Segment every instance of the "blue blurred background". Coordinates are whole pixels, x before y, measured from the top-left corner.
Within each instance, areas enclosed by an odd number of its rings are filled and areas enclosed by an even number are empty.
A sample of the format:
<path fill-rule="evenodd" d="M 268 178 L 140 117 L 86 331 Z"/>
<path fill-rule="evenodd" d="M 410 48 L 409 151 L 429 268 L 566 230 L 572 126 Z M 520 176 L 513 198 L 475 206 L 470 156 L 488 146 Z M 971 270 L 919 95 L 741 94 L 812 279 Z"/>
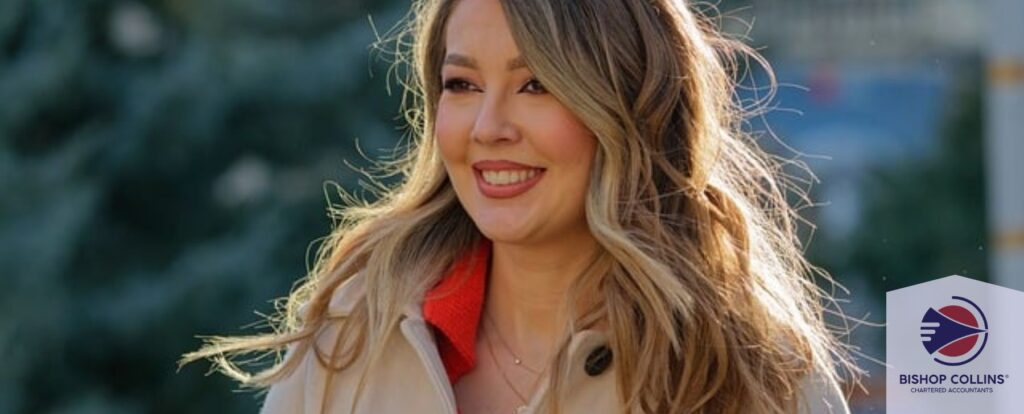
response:
<path fill-rule="evenodd" d="M 318 238 L 329 232 L 328 203 L 340 203 L 336 188 L 361 192 L 357 168 L 390 153 L 405 133 L 399 111 L 400 96 L 385 59 L 371 51 L 375 30 L 384 33 L 406 12 L 408 1 L 327 0 L 0 0 L 0 311 L 0 413 L 250 413 L 258 410 L 259 395 L 233 392 L 235 385 L 200 362 L 176 371 L 177 357 L 201 344 L 195 334 L 254 334 L 256 323 L 307 269 Z M 1024 175 L 1017 159 L 1024 155 L 1020 131 L 1024 126 L 1024 9 L 1018 0 L 965 1 L 959 0 L 722 0 L 722 26 L 760 49 L 773 64 L 781 84 L 771 112 L 748 125 L 770 151 L 808 163 L 819 178 L 806 183 L 816 203 L 801 210 L 818 228 L 806 233 L 809 257 L 850 289 L 840 293 L 846 313 L 878 323 L 884 320 L 884 292 L 954 273 L 1021 289 L 1024 266 Z M 852 400 L 854 412 L 884 412 L 884 368 L 865 357 L 859 362 L 872 374 Z M 849 338 L 868 357 L 884 359 L 883 329 L 861 325 Z M 750 87 L 739 98 L 754 100 L 761 91 Z M 764 86 L 762 72 L 747 81 Z"/>

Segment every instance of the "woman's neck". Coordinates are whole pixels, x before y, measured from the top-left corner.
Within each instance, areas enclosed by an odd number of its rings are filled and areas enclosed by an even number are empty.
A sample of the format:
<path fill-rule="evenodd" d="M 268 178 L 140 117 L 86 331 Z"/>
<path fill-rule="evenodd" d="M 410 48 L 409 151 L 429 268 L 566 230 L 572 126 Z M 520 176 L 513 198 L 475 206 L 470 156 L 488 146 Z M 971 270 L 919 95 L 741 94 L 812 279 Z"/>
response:
<path fill-rule="evenodd" d="M 547 245 L 531 244 L 509 244 L 494 242 L 490 267 L 490 273 L 484 311 L 492 326 L 513 351 L 526 362 L 535 364 L 544 363 L 550 356 L 566 324 L 568 315 L 567 302 L 570 287 L 589 264 L 598 248 L 597 242 L 587 233 L 575 237 L 563 238 Z"/>

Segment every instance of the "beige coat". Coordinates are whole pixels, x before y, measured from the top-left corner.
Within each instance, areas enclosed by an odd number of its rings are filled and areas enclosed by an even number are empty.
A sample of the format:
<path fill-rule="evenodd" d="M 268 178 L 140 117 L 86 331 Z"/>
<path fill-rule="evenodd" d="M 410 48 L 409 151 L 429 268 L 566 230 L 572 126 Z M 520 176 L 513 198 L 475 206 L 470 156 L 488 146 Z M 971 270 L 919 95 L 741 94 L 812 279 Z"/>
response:
<path fill-rule="evenodd" d="M 401 413 L 434 414 L 456 414 L 455 397 L 428 326 L 417 306 L 409 306 L 400 325 L 401 335 L 393 335 L 385 345 L 384 358 L 371 371 L 355 412 L 361 414 Z M 331 414 L 350 413 L 359 375 L 365 364 L 364 358 L 357 359 L 353 368 L 334 375 L 327 390 L 326 372 L 312 352 L 307 352 L 296 371 L 286 379 L 274 384 L 267 394 L 261 414 Z M 620 399 L 614 379 L 614 361 L 604 371 L 594 376 L 589 375 L 584 368 L 588 355 L 606 342 L 606 335 L 597 331 L 582 331 L 572 338 L 569 351 L 573 369 L 566 385 L 569 397 L 563 406 L 566 414 L 592 414 L 615 413 Z M 848 408 L 836 384 L 808 380 L 804 388 L 804 403 L 800 413 L 813 414 L 825 413 L 848 414 Z M 335 293 L 327 310 L 332 317 L 348 315 L 365 291 L 363 281 L 358 275 L 346 282 Z M 339 324 L 335 322 L 325 328 L 317 340 L 320 349 L 331 349 Z M 543 394 L 537 393 L 529 408 L 535 408 Z"/>

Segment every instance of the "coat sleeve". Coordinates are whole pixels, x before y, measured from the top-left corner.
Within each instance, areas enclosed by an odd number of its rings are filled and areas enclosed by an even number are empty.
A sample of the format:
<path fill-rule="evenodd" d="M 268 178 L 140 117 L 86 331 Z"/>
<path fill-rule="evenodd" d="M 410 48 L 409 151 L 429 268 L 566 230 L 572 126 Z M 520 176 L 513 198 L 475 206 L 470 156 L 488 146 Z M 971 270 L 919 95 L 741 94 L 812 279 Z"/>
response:
<path fill-rule="evenodd" d="M 838 384 L 816 371 L 804 379 L 801 397 L 799 414 L 849 414 L 850 412 L 847 402 Z"/>
<path fill-rule="evenodd" d="M 290 375 L 283 379 L 271 385 L 267 393 L 259 414 L 292 414 L 304 412 L 304 408 L 305 386 L 308 358 L 304 358 Z M 293 344 L 288 346 L 285 356 L 285 360 L 296 357 L 293 353 L 295 345 Z"/>

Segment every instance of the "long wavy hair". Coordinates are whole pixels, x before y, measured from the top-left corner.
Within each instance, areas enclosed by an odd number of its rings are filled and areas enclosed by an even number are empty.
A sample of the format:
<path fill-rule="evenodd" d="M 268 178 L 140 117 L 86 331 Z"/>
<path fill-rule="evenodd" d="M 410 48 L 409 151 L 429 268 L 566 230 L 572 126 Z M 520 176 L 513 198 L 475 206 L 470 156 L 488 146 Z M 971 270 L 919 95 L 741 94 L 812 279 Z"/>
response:
<path fill-rule="evenodd" d="M 794 413 L 802 380 L 813 372 L 842 384 L 842 370 L 857 376 L 847 348 L 824 321 L 831 299 L 825 286 L 833 282 L 826 273 L 806 262 L 797 230 L 802 220 L 786 198 L 806 199 L 806 193 L 782 172 L 788 161 L 766 154 L 744 130 L 744 124 L 773 94 L 776 80 L 770 75 L 767 98 L 750 107 L 735 96 L 741 71 L 753 61 L 771 75 L 769 63 L 743 42 L 720 34 L 715 18 L 681 0 L 501 0 L 514 38 L 532 73 L 592 131 L 598 142 L 585 208 L 589 228 L 601 247 L 599 255 L 571 290 L 576 298 L 597 297 L 599 306 L 574 310 L 562 344 L 574 333 L 600 319 L 610 331 L 623 412 Z M 384 188 L 376 201 L 366 202 L 343 192 L 347 207 L 333 209 L 337 225 L 321 246 L 315 265 L 270 319 L 274 332 L 253 336 L 208 338 L 204 347 L 183 357 L 183 363 L 209 357 L 222 372 L 249 386 L 265 387 L 292 373 L 302 357 L 279 359 L 283 348 L 299 356 L 312 351 L 331 373 L 346 369 L 360 356 L 375 362 L 400 321 L 403 307 L 419 302 L 457 257 L 483 238 L 459 202 L 441 160 L 433 135 L 445 48 L 446 21 L 459 0 L 417 0 L 401 26 L 383 44 L 396 45 L 396 65 L 406 73 L 403 107 L 412 132 L 407 152 L 384 164 L 384 173 L 402 178 L 398 184 Z M 326 308 L 335 288 L 359 272 L 364 275 L 367 291 L 351 314 L 340 321 L 327 315 Z M 280 363 L 250 374 L 235 359 L 254 352 L 274 352 Z M 330 322 L 341 323 L 343 342 L 326 351 L 315 345 L 316 334 Z M 544 406 L 556 413 L 564 395 L 562 375 L 554 374 Z M 552 360 L 551 373 L 569 372 L 565 345 Z"/>

